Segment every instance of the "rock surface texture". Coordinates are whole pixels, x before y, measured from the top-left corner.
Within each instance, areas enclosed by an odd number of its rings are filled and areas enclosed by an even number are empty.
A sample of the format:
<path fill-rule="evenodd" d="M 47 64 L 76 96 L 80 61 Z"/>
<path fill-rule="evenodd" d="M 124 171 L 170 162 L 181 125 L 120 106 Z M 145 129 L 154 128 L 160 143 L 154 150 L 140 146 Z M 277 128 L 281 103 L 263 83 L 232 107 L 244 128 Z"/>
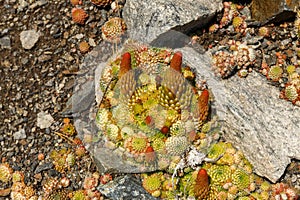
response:
<path fill-rule="evenodd" d="M 277 88 L 268 84 L 264 77 L 255 72 L 250 73 L 248 77 L 244 79 L 237 76 L 224 80 L 218 80 L 210 70 L 210 55 L 207 53 L 202 55 L 197 53 L 191 48 L 179 49 L 192 68 L 196 68 L 199 74 L 205 78 L 214 96 L 215 102 L 213 106 L 222 123 L 225 138 L 232 143 L 243 152 L 253 165 L 256 173 L 269 179 L 274 182 L 278 180 L 283 174 L 287 166 L 290 162 L 292 158 L 300 159 L 300 151 L 299 147 L 300 135 L 300 108 L 293 105 L 279 98 Z"/>
<path fill-rule="evenodd" d="M 253 0 L 251 8 L 252 18 L 263 23 L 271 22 L 272 23 L 277 22 L 281 22 L 295 16 L 294 10 L 298 5 L 299 1 L 297 0 L 288 0 L 290 1 L 284 0 L 267 0 L 263 1 L 257 0 Z"/>
<path fill-rule="evenodd" d="M 186 33 L 197 28 L 200 28 L 205 25 L 214 17 L 216 13 L 222 10 L 222 1 L 220 0 L 213 1 L 199 0 L 195 1 L 181 0 L 159 0 L 145 1 L 127 0 L 123 12 L 124 19 L 128 27 L 130 37 L 143 42 L 149 43 L 161 34 L 166 32 L 171 29 Z"/>
<path fill-rule="evenodd" d="M 113 199 L 121 199 L 142 200 L 153 200 L 157 199 L 146 192 L 139 181 L 131 175 L 127 175 L 125 176 L 119 177 L 114 180 L 114 181 L 104 185 L 99 186 L 97 189 L 103 194 L 107 197 Z"/>

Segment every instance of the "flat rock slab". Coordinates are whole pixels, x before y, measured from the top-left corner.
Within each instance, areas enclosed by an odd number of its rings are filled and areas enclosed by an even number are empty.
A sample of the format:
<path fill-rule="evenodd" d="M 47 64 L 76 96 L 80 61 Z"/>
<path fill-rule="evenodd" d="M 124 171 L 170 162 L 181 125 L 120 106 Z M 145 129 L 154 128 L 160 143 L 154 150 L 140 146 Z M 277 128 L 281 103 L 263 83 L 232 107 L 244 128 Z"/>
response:
<path fill-rule="evenodd" d="M 209 1 L 205 0 L 190 1 L 188 0 L 154 0 L 150 1 L 142 0 L 137 1 L 135 0 L 127 0 L 123 10 L 123 16 L 128 28 L 130 38 L 146 43 L 149 43 L 162 34 L 172 29 L 185 33 L 189 32 L 198 28 L 205 26 L 214 17 L 216 13 L 222 10 L 222 0 Z"/>
<path fill-rule="evenodd" d="M 295 16 L 295 13 L 293 12 L 298 5 L 299 7 L 299 0 L 263 0 L 265 1 L 257 0 L 253 0 L 251 6 L 251 8 L 252 18 L 263 23 L 276 23 L 285 21 Z"/>
<path fill-rule="evenodd" d="M 203 55 L 199 54 L 190 48 L 177 49 L 183 53 L 183 58 L 188 61 L 192 68 L 196 68 L 198 73 L 202 75 L 207 81 L 209 87 L 213 93 L 215 102 L 213 108 L 221 120 L 225 138 L 241 150 L 253 165 L 256 173 L 267 178 L 273 182 L 276 182 L 281 177 L 292 158 L 300 159 L 300 150 L 299 146 L 300 136 L 300 108 L 286 101 L 279 98 L 279 92 L 277 88 L 268 84 L 266 78 L 255 72 L 250 73 L 248 77 L 243 79 L 236 76 L 226 80 L 218 80 L 210 69 L 211 56 L 209 52 Z"/>

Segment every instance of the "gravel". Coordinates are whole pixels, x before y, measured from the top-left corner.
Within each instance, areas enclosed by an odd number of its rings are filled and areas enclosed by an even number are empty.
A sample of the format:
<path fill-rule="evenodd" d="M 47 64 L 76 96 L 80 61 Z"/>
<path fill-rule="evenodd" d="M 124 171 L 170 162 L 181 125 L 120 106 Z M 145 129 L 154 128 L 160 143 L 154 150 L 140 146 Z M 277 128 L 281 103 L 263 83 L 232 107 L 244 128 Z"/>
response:
<path fill-rule="evenodd" d="M 2 0 L 0 4 L 1 15 L 0 22 L 0 99 L 0 162 L 7 162 L 15 170 L 24 171 L 25 183 L 34 186 L 39 196 L 43 192 L 42 186 L 48 177 L 56 177 L 67 176 L 67 173 L 60 173 L 56 171 L 49 156 L 51 151 L 63 148 L 74 149 L 75 147 L 57 135 L 63 123 L 63 117 L 61 113 L 72 94 L 75 77 L 83 60 L 85 55 L 80 52 L 78 48 L 79 41 L 88 41 L 93 48 L 101 42 L 101 27 L 110 16 L 118 16 L 110 7 L 104 9 L 96 7 L 89 1 L 84 1 L 80 6 L 88 12 L 89 18 L 85 25 L 78 25 L 73 22 L 71 16 L 72 5 L 69 1 L 47 0 Z M 86 175 L 96 171 L 91 159 L 88 155 L 82 158 L 74 168 L 70 170 L 71 188 L 81 188 L 83 180 Z M 38 160 L 38 154 L 45 154 L 45 160 Z M 0 183 L 0 188 L 6 188 L 11 185 Z M 7 197 L 0 197 L 0 199 L 10 199 Z M 120 6 L 125 2 L 120 1 Z"/>

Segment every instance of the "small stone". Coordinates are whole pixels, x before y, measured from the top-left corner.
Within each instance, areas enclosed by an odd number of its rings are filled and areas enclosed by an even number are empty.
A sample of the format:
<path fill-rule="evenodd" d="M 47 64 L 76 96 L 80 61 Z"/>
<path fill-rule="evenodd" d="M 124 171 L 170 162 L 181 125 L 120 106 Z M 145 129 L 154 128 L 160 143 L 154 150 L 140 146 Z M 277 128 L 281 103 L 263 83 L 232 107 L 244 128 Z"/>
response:
<path fill-rule="evenodd" d="M 39 174 L 35 174 L 34 177 L 36 179 L 39 181 L 42 180 L 43 177 L 42 177 L 41 173 L 37 173 Z"/>
<path fill-rule="evenodd" d="M 0 189 L 0 197 L 4 197 L 9 195 L 11 191 L 11 188 L 6 188 L 8 189 Z"/>
<path fill-rule="evenodd" d="M 24 65 L 28 63 L 28 58 L 21 58 L 21 63 Z"/>
<path fill-rule="evenodd" d="M 74 60 L 74 59 L 70 54 L 66 54 L 62 56 L 63 59 L 67 61 L 71 61 L 70 62 Z"/>
<path fill-rule="evenodd" d="M 26 8 L 28 5 L 28 4 L 25 0 L 19 0 L 18 12 L 19 11 L 23 11 L 25 7 Z"/>
<path fill-rule="evenodd" d="M 51 56 L 50 55 L 46 55 L 44 54 L 40 56 L 39 55 L 38 60 L 39 62 L 43 62 L 47 61 L 51 59 Z"/>
<path fill-rule="evenodd" d="M 81 34 L 76 34 L 75 36 L 76 40 L 77 38 L 78 40 L 83 38 L 84 36 L 84 35 L 80 33 Z"/>
<path fill-rule="evenodd" d="M 26 137 L 25 129 L 20 129 L 20 130 L 14 133 L 13 136 L 15 140 L 23 139 L 27 138 Z"/>
<path fill-rule="evenodd" d="M 95 47 L 96 45 L 96 44 L 93 38 L 89 38 L 88 42 L 90 46 Z"/>
<path fill-rule="evenodd" d="M 37 1 L 29 6 L 30 9 L 35 9 L 42 6 L 47 4 L 48 2 L 45 0 L 39 0 L 41 1 Z"/>
<path fill-rule="evenodd" d="M 11 42 L 9 37 L 7 36 L 0 38 L 0 47 L 4 49 L 11 49 Z"/>
<path fill-rule="evenodd" d="M 29 30 L 27 31 L 22 31 L 20 34 L 20 38 L 22 46 L 25 49 L 30 49 L 35 45 L 39 38 L 40 34 L 41 33 L 39 33 L 34 30 Z"/>
<path fill-rule="evenodd" d="M 37 119 L 37 126 L 42 129 L 49 128 L 54 121 L 53 117 L 49 114 L 48 114 L 43 111 L 39 113 L 38 112 Z"/>
<path fill-rule="evenodd" d="M 49 163 L 45 163 L 41 165 L 38 165 L 36 168 L 34 173 L 37 174 L 45 170 L 48 170 L 52 168 L 53 166 L 53 165 L 50 161 Z"/>

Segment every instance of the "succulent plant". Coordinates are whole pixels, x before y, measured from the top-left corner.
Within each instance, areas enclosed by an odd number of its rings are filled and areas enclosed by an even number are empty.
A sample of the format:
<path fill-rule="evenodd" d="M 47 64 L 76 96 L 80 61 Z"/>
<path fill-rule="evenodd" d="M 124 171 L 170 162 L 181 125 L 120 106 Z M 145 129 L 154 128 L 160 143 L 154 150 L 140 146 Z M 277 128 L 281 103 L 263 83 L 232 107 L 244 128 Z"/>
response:
<path fill-rule="evenodd" d="M 155 193 L 155 192 L 160 190 L 162 185 L 162 177 L 161 173 L 155 173 L 149 176 L 145 176 L 142 182 L 142 184 L 145 190 L 151 194 Z"/>
<path fill-rule="evenodd" d="M 71 200 L 86 200 L 86 197 L 84 193 L 84 190 L 77 190 L 73 192 L 73 196 L 72 196 Z"/>
<path fill-rule="evenodd" d="M 20 171 L 15 171 L 14 173 L 13 171 L 12 178 L 13 183 L 16 182 L 23 182 L 24 180 L 24 173 Z"/>
<path fill-rule="evenodd" d="M 85 41 L 83 41 L 79 43 L 79 49 L 81 53 L 87 53 L 89 51 L 90 47 L 89 43 Z"/>
<path fill-rule="evenodd" d="M 299 197 L 294 188 L 289 187 L 287 184 L 281 183 L 277 183 L 273 185 L 272 184 L 272 189 L 270 199 L 273 200 L 277 199 L 281 200 L 285 199 L 290 200 L 295 200 Z"/>
<path fill-rule="evenodd" d="M 167 139 L 165 144 L 166 146 L 167 153 L 172 156 L 179 156 L 185 152 L 189 145 L 189 143 L 186 137 L 180 136 L 179 137 L 175 136 L 172 136 Z"/>
<path fill-rule="evenodd" d="M 232 183 L 238 187 L 238 188 L 242 190 L 247 188 L 249 187 L 251 182 L 250 183 L 250 178 L 249 174 L 247 174 L 244 170 L 238 169 L 232 174 Z"/>
<path fill-rule="evenodd" d="M 88 178 L 87 176 L 84 180 L 83 186 L 85 190 L 94 190 L 98 185 L 98 180 L 97 178 L 88 176 Z"/>
<path fill-rule="evenodd" d="M 198 199 L 204 199 L 208 196 L 210 188 L 209 183 L 209 177 L 207 171 L 204 169 L 200 169 L 197 174 L 197 178 L 195 179 L 194 190 L 194 196 Z"/>
<path fill-rule="evenodd" d="M 0 164 L 0 181 L 4 182 L 5 183 L 9 182 L 10 181 L 12 177 L 12 173 L 13 171 L 10 167 L 8 163 L 4 163 Z"/>
<path fill-rule="evenodd" d="M 84 24 L 86 19 L 87 19 L 88 15 L 83 9 L 79 8 L 73 8 L 72 11 L 72 20 L 76 23 L 84 25 L 82 24 Z"/>
<path fill-rule="evenodd" d="M 213 63 L 212 68 L 217 76 L 218 76 L 222 78 L 226 78 L 233 74 L 233 73 L 236 68 L 236 62 L 233 54 L 229 52 L 225 51 L 217 51 L 213 56 Z"/>
<path fill-rule="evenodd" d="M 259 28 L 258 33 L 260 36 L 267 37 L 270 35 L 270 31 L 268 27 L 262 26 L 264 27 L 261 27 Z"/>
<path fill-rule="evenodd" d="M 271 66 L 267 74 L 267 78 L 273 81 L 279 81 L 280 77 L 281 78 L 283 74 L 283 69 L 278 65 L 274 65 L 272 66 Z"/>
<path fill-rule="evenodd" d="M 103 39 L 109 42 L 116 43 L 114 42 L 118 42 L 121 40 L 121 36 L 125 33 L 126 27 L 124 20 L 118 17 L 115 17 L 110 19 L 101 27 L 102 33 L 102 35 Z"/>
<path fill-rule="evenodd" d="M 211 178 L 212 179 L 212 183 L 216 184 L 220 184 L 221 185 L 225 183 L 231 176 L 231 171 L 229 166 L 225 165 L 214 165 L 208 169 L 207 172 Z"/>
<path fill-rule="evenodd" d="M 295 102 L 299 97 L 299 95 L 297 89 L 294 85 L 290 84 L 286 85 L 286 86 L 284 90 L 284 94 L 283 92 L 285 98 L 290 101 L 293 102 Z"/>

